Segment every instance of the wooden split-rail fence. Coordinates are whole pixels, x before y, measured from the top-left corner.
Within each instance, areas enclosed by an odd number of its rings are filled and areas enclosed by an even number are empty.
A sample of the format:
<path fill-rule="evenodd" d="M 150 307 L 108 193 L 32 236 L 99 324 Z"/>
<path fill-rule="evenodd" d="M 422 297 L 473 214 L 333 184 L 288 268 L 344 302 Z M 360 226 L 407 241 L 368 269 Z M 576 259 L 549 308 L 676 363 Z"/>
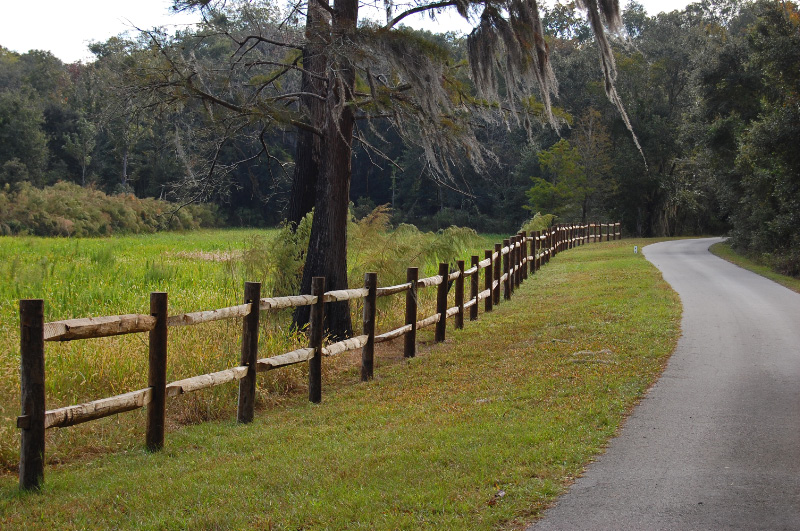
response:
<path fill-rule="evenodd" d="M 44 481 L 45 430 L 70 426 L 147 406 L 146 447 L 153 452 L 164 446 L 166 398 L 236 381 L 239 381 L 237 420 L 245 424 L 253 420 L 256 389 L 256 374 L 303 362 L 309 362 L 309 399 L 318 404 L 322 397 L 321 358 L 356 349 L 362 349 L 361 381 L 369 381 L 373 374 L 374 344 L 404 336 L 404 357 L 416 356 L 416 330 L 435 325 L 435 342 L 445 341 L 447 318 L 454 317 L 455 328 L 462 328 L 467 310 L 471 321 L 478 318 L 478 304 L 483 300 L 486 313 L 501 302 L 501 285 L 504 299 L 508 299 L 521 283 L 559 252 L 586 243 L 621 238 L 620 223 L 594 224 L 560 225 L 529 235 L 523 232 L 495 244 L 494 250 L 486 250 L 484 260 L 471 256 L 471 267 L 467 269 L 463 260 L 457 261 L 457 269 L 451 272 L 449 263 L 440 263 L 437 275 L 419 279 L 417 267 L 408 267 L 406 284 L 378 288 L 376 273 L 366 273 L 364 287 L 325 292 L 325 278 L 313 278 L 312 294 L 262 299 L 259 283 L 245 282 L 244 304 L 220 309 L 168 316 L 167 293 L 151 292 L 149 313 L 75 319 L 45 323 L 43 319 L 43 299 L 20 300 L 21 414 L 16 420 L 21 432 L 19 479 L 21 489 L 38 489 Z M 45 394 L 44 343 L 51 341 L 68 341 L 144 332 L 149 332 L 148 387 L 78 405 L 46 410 Z M 240 366 L 168 383 L 166 379 L 168 329 L 233 318 L 243 318 Z M 311 306 L 307 347 L 259 360 L 257 354 L 260 312 L 304 305 Z M 363 299 L 363 335 L 323 346 L 324 303 Z M 406 296 L 405 324 L 399 328 L 376 335 L 376 298 L 404 292 Z M 417 289 L 437 286 L 436 313 L 418 321 Z M 450 284 L 455 285 L 455 306 L 447 308 Z M 469 298 L 465 300 L 465 281 L 470 278 Z M 479 273 L 484 270 L 483 291 L 479 285 Z"/>

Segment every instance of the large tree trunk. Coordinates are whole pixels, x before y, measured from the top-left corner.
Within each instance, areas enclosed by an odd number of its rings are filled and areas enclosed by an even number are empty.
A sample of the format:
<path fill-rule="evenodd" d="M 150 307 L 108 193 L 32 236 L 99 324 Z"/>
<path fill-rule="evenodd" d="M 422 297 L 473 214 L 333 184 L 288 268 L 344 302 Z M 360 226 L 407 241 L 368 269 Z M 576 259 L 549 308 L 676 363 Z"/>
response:
<path fill-rule="evenodd" d="M 310 131 L 299 129 L 295 153 L 295 167 L 287 216 L 287 220 L 296 226 L 315 205 L 318 176 L 321 168 L 323 147 L 321 138 Z M 301 92 L 325 97 L 326 91 L 324 80 L 327 58 L 324 53 L 325 41 L 330 33 L 330 27 L 325 10 L 319 5 L 323 1 L 327 6 L 327 0 L 309 1 L 305 32 L 306 44 L 303 51 L 303 70 L 301 81 Z M 300 106 L 312 125 L 321 131 L 324 125 L 325 102 L 313 96 L 306 95 L 300 97 Z"/>
<path fill-rule="evenodd" d="M 347 231 L 354 117 L 352 110 L 345 102 L 352 100 L 355 81 L 355 70 L 344 54 L 329 58 L 328 79 L 328 89 L 324 108 L 325 118 L 323 133 L 323 169 L 318 182 L 315 210 L 301 292 L 310 293 L 311 281 L 314 276 L 324 276 L 326 280 L 326 290 L 347 289 Z M 356 27 L 359 0 L 336 0 L 335 5 L 336 15 L 333 20 L 332 37 L 335 42 L 342 42 Z M 330 303 L 326 308 L 325 321 L 328 334 L 334 339 L 340 339 L 353 334 L 348 302 Z M 303 325 L 308 322 L 308 307 L 303 307 L 296 315 L 296 324 Z"/>

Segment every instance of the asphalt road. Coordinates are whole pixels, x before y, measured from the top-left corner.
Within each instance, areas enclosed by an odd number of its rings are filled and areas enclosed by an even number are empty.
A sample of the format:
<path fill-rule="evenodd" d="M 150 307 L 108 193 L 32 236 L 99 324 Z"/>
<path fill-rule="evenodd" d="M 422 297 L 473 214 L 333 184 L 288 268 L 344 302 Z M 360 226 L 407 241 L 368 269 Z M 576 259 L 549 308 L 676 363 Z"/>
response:
<path fill-rule="evenodd" d="M 618 437 L 576 483 L 529 531 L 560 530 L 701 530 L 734 529 L 759 530 L 800 529 L 800 295 L 711 255 L 706 249 L 719 238 L 656 243 L 643 249 L 646 257 L 661 270 L 665 279 L 677 291 L 683 304 L 682 336 L 664 374 L 626 422 Z"/>

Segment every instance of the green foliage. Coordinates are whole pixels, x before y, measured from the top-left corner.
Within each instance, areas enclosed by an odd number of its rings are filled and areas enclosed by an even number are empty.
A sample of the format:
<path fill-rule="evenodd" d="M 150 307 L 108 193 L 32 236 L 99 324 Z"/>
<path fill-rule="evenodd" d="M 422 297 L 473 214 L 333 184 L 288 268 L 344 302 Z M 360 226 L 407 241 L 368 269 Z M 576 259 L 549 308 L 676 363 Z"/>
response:
<path fill-rule="evenodd" d="M 258 281 L 262 283 L 262 295 L 267 296 L 281 296 L 298 293 L 300 287 L 313 218 L 313 211 L 304 217 L 296 227 L 289 223 L 283 223 L 276 233 L 270 236 L 258 235 L 253 236 L 248 243 L 243 253 L 242 259 L 245 270 L 245 278 L 252 281 Z"/>
<path fill-rule="evenodd" d="M 217 226 L 219 222 L 215 207 L 208 205 L 188 205 L 178 210 L 178 205 L 153 199 L 140 199 L 130 194 L 109 196 L 100 191 L 81 187 L 71 183 L 62 182 L 39 190 L 26 182 L 12 186 L 6 185 L 0 192 L 0 234 L 9 235 L 27 234 L 41 236 L 105 236 L 116 233 L 150 233 L 162 230 L 181 230 Z"/>
<path fill-rule="evenodd" d="M 42 112 L 30 96 L 20 92 L 3 91 L 0 86 L 0 185 L 30 180 L 41 183 L 47 159 L 47 139 L 41 128 L 43 121 Z"/>
<path fill-rule="evenodd" d="M 586 185 L 586 176 L 579 152 L 567 139 L 561 139 L 548 150 L 542 151 L 538 154 L 539 163 L 545 178 L 534 176 L 530 177 L 534 184 L 526 193 L 529 201 L 528 208 L 533 211 L 543 210 L 553 212 L 562 217 L 580 212 L 580 205 L 584 197 Z"/>
<path fill-rule="evenodd" d="M 800 16 L 797 5 L 791 2 L 759 1 L 747 7 L 740 16 L 744 31 L 730 34 L 731 39 L 720 48 L 717 61 L 704 70 L 704 80 L 707 84 L 703 100 L 705 115 L 711 126 L 704 140 L 709 152 L 720 161 L 720 194 L 725 200 L 733 227 L 731 244 L 740 252 L 771 265 L 784 274 L 800 276 L 800 194 L 800 156 L 797 148 L 800 130 Z"/>
<path fill-rule="evenodd" d="M 403 223 L 393 230 L 390 225 L 391 213 L 387 205 L 382 205 L 375 208 L 371 213 L 360 220 L 351 222 L 348 229 L 348 281 L 351 286 L 362 285 L 364 272 L 373 271 L 378 273 L 381 285 L 389 285 L 405 282 L 407 267 L 419 267 L 421 274 L 434 274 L 440 262 L 455 264 L 456 259 L 463 259 L 468 250 L 477 247 L 481 240 L 475 230 L 452 226 L 436 232 L 423 232 L 413 225 Z"/>

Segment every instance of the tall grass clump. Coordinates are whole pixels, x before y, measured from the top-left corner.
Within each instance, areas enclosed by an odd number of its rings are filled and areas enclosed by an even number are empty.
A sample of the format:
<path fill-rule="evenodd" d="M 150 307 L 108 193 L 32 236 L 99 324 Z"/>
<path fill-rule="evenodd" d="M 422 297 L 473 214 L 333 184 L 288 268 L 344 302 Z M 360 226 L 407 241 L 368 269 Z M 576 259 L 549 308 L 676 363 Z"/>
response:
<path fill-rule="evenodd" d="M 520 232 L 524 231 L 530 234 L 536 231 L 544 231 L 552 226 L 556 218 L 556 216 L 552 214 L 542 214 L 538 211 L 533 217 L 528 220 L 520 227 Z"/>

